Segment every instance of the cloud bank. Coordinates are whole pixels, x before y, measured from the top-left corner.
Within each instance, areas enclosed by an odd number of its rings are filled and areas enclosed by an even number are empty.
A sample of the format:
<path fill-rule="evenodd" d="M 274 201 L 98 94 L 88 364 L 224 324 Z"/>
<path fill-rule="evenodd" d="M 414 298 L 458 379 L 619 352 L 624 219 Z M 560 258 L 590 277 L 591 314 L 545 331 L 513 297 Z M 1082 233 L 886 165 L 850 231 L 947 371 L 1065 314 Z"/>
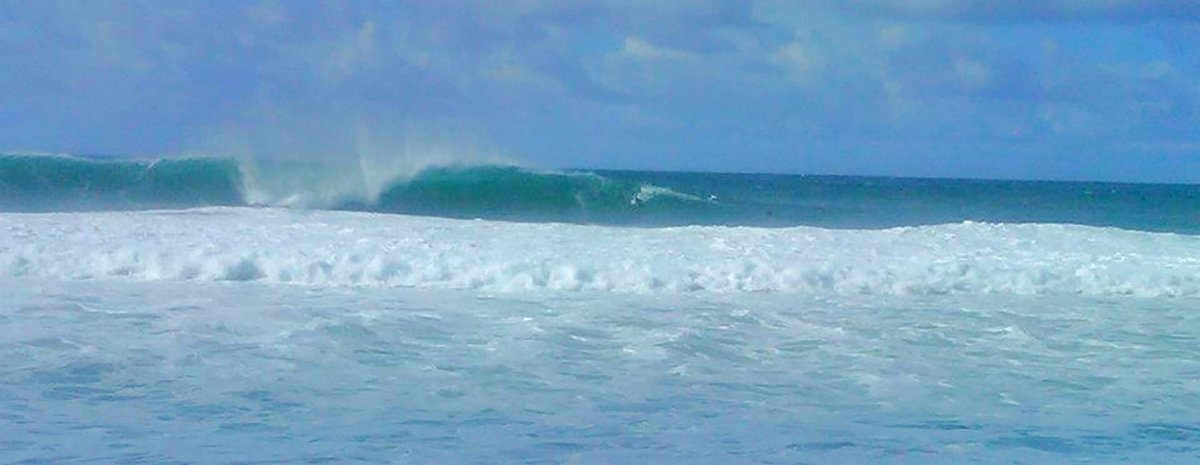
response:
<path fill-rule="evenodd" d="M 223 149 L 211 142 L 266 127 L 292 147 L 322 147 L 314 152 L 331 158 L 365 126 L 376 133 L 431 128 L 448 137 L 485 141 L 529 163 L 544 166 L 940 176 L 1200 181 L 1200 35 L 1200 12 L 1194 1 L 1052 0 L 1040 2 L 951 0 L 861 1 L 541 1 L 220 1 L 180 4 L 145 1 L 98 1 L 0 2 L 0 87 L 0 148 L 88 153 L 151 154 Z"/>

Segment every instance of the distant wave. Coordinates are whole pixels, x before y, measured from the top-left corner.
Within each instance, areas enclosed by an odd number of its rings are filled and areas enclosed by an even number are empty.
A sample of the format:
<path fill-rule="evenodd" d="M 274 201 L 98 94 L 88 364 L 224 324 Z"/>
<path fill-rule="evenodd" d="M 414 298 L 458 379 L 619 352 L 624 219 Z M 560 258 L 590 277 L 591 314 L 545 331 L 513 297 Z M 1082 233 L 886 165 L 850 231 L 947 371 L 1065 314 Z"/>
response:
<path fill-rule="evenodd" d="M 213 206 L 256 206 L 367 211 L 463 218 L 612 223 L 635 223 L 654 220 L 666 222 L 716 206 L 713 202 L 658 186 L 629 181 L 618 181 L 594 174 L 539 171 L 504 165 L 459 166 L 433 166 L 377 183 L 367 182 L 372 174 L 367 168 L 356 166 L 345 167 L 313 162 L 278 160 L 240 160 L 221 158 L 166 158 L 154 160 L 113 160 L 54 155 L 0 155 L 0 211 L 73 211 L 166 209 Z"/>

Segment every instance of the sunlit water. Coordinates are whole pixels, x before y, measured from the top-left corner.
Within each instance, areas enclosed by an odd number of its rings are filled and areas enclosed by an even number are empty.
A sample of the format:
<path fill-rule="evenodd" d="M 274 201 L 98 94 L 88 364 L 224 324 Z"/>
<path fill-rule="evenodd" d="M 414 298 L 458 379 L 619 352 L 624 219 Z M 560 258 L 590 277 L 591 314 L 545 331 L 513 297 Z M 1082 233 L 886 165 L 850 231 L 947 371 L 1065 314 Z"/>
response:
<path fill-rule="evenodd" d="M 251 171 L 231 160 L 101 161 L 64 157 L 0 157 L 0 463 L 381 463 L 414 464 L 566 463 L 573 464 L 1200 463 L 1200 223 L 1200 187 L 628 172 L 547 173 L 500 166 L 440 169 L 382 184 L 372 197 L 358 175 L 288 165 Z"/>
<path fill-rule="evenodd" d="M 7 296 L 0 305 L 0 457 L 22 463 L 1110 463 L 1188 463 L 1200 456 L 1200 320 L 1191 301 L 1169 298 L 808 296 L 771 294 L 634 295 L 588 292 L 545 292 L 528 295 L 493 295 L 472 291 L 319 288 L 245 283 L 53 282 L 11 279 L 0 282 Z"/>

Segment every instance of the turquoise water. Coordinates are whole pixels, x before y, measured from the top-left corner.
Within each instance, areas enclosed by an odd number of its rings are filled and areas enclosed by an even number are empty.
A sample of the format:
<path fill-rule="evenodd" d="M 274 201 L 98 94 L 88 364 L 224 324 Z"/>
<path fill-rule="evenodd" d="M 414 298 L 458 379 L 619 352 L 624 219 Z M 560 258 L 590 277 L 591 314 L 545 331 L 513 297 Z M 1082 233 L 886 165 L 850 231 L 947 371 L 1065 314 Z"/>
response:
<path fill-rule="evenodd" d="M 737 463 L 1192 463 L 1200 454 L 1200 386 L 1194 302 L 1012 297 L 822 297 L 751 295 L 486 295 L 457 291 L 315 289 L 247 284 L 23 282 L 0 306 L 0 358 L 3 362 L 0 456 L 14 463 Z"/>
<path fill-rule="evenodd" d="M 957 297 L 953 298 L 889 297 L 521 295 L 485 296 L 457 291 L 307 289 L 239 284 L 121 285 L 30 283 L 2 303 L 1 338 L 3 458 L 22 463 L 463 463 L 665 463 L 670 464 L 925 463 L 1188 463 L 1200 455 L 1200 392 L 1194 382 L 1200 366 L 1194 331 L 1199 322 L 1191 302 L 1132 302 L 1103 298 Z"/>
<path fill-rule="evenodd" d="M 699 225 L 733 225 L 779 227 L 803 225 L 838 228 L 879 228 L 972 221 L 1014 223 L 1064 223 L 1195 234 L 1200 232 L 1200 186 L 1184 185 L 1013 181 L 622 171 L 540 171 L 502 165 L 437 166 L 380 176 L 361 165 L 333 166 L 311 162 L 194 158 L 133 161 L 55 156 L 0 155 L 0 211 L 126 210 L 241 205 L 284 206 L 292 208 L 354 210 L 464 218 L 645 226 Z"/>
<path fill-rule="evenodd" d="M 204 205 L 233 205 L 243 203 L 241 177 L 237 163 L 230 160 L 210 159 L 172 159 L 141 161 L 109 161 L 61 156 L 34 156 L 0 155 L 0 209 L 8 211 L 51 211 L 138 208 L 181 208 Z"/>
<path fill-rule="evenodd" d="M 727 223 L 772 226 L 810 225 L 840 228 L 874 228 L 973 221 L 1011 223 L 1063 223 L 1115 227 L 1132 230 L 1200 233 L 1200 186 L 1192 185 L 940 179 L 774 175 L 619 172 L 600 172 L 605 176 L 651 183 L 684 192 L 716 196 L 726 206 L 737 213 L 723 219 Z"/>
<path fill-rule="evenodd" d="M 499 165 L 426 167 L 399 173 L 298 163 L 204 159 L 125 161 L 36 156 L 0 157 L 0 463 L 343 463 L 472 464 L 482 463 L 663 464 L 1192 463 L 1200 460 L 1200 206 L 1197 186 L 598 171 L 547 172 Z"/>

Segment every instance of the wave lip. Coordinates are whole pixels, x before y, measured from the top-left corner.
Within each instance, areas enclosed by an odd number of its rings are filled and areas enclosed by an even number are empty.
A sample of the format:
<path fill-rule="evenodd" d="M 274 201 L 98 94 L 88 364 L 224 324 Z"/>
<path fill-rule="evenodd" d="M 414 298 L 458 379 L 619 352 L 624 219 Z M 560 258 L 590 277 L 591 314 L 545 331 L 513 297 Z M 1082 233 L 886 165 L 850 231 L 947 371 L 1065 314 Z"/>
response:
<path fill-rule="evenodd" d="M 344 286 L 378 286 L 498 291 L 593 291 L 643 293 L 674 292 L 748 292 L 885 295 L 986 294 L 1182 297 L 1200 297 L 1200 237 L 1065 225 L 1013 225 L 969 223 L 876 230 L 834 230 L 806 227 L 781 229 L 694 227 L 652 229 L 478 221 L 342 212 L 300 212 L 272 209 L 217 208 L 174 212 L 61 213 L 40 215 L 0 214 L 0 276 L 68 280 L 87 279 L 245 281 Z"/>
<path fill-rule="evenodd" d="M 240 160 L 217 158 L 166 158 L 151 160 L 113 160 L 54 155 L 0 155 L 0 211 L 89 211 L 171 209 L 216 206 L 261 206 L 303 209 L 354 210 L 444 217 L 615 224 L 682 224 L 705 219 L 695 214 L 714 211 L 714 203 L 669 189 L 633 181 L 615 180 L 589 173 L 540 172 L 507 165 L 431 166 L 381 182 L 363 166 L 299 160 Z"/>

